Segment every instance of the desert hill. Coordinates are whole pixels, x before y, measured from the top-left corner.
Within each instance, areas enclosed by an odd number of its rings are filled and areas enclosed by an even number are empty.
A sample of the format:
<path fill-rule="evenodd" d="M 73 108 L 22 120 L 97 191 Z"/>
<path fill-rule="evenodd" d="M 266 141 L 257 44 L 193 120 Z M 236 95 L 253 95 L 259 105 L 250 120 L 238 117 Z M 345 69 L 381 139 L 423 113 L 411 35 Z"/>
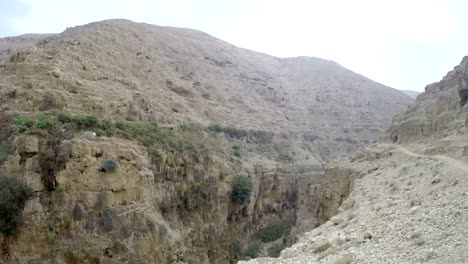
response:
<path fill-rule="evenodd" d="M 139 119 L 155 120 L 164 123 L 175 123 L 190 119 L 198 122 L 284 133 L 295 141 L 306 141 L 307 147 L 314 150 L 314 155 L 321 161 L 351 153 L 364 144 L 374 141 L 389 122 L 392 116 L 404 110 L 412 100 L 400 91 L 384 86 L 342 67 L 335 62 L 306 57 L 281 59 L 236 47 L 201 32 L 189 29 L 161 27 L 122 20 L 110 20 L 68 29 L 57 36 L 43 40 L 32 49 L 22 53 L 1 71 L 3 92 L 17 91 L 16 101 L 2 100 L 2 104 L 21 111 L 37 111 L 45 99 L 53 100 L 55 104 L 50 106 L 74 112 L 90 112 L 104 115 L 130 116 Z"/>

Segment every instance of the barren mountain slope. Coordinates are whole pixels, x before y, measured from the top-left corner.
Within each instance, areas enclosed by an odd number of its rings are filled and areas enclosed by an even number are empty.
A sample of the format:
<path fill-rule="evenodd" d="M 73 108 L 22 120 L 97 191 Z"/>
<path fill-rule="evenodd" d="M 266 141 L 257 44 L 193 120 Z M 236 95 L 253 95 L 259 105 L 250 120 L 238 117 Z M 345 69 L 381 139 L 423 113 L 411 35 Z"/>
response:
<path fill-rule="evenodd" d="M 247 263 L 333 263 L 337 264 L 350 263 L 468 263 L 468 248 L 466 241 L 468 234 L 468 138 L 466 97 L 468 89 L 468 56 L 439 82 L 427 86 L 425 91 L 407 111 L 395 117 L 390 128 L 381 142 L 370 146 L 360 151 L 350 159 L 330 166 L 322 183 L 321 201 L 317 207 L 318 216 L 324 224 L 301 237 L 295 245 L 282 251 L 279 259 L 263 258 L 253 260 Z"/>
<path fill-rule="evenodd" d="M 56 34 L 24 34 L 19 36 L 14 37 L 10 37 L 0 38 L 0 63 L 4 63 L 13 55 L 18 52 L 23 51 L 33 46 L 43 39 L 51 37 Z"/>
<path fill-rule="evenodd" d="M 399 91 L 384 86 L 352 72 L 331 61 L 308 57 L 281 59 L 259 53 L 238 48 L 201 32 L 188 29 L 161 27 L 122 20 L 110 20 L 68 29 L 56 37 L 43 41 L 31 50 L 12 57 L 12 62 L 1 70 L 2 106 L 25 111 L 36 111 L 45 107 L 43 101 L 53 101 L 55 107 L 74 112 L 91 112 L 106 115 L 130 116 L 170 123 L 190 119 L 204 123 L 209 122 L 287 134 L 293 141 L 303 141 L 319 160 L 323 161 L 355 151 L 362 144 L 372 142 L 388 123 L 393 115 L 405 109 L 412 100 Z M 16 100 L 9 100 L 4 94 L 16 90 Z"/>

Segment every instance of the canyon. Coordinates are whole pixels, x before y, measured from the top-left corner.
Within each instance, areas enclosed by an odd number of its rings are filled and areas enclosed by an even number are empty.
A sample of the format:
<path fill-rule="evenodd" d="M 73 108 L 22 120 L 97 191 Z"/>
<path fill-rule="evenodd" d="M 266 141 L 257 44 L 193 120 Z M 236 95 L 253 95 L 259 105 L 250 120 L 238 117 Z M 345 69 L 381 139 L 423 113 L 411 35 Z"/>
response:
<path fill-rule="evenodd" d="M 322 261 L 332 261 L 344 251 L 333 244 L 335 254 L 305 254 L 301 261 L 290 257 L 306 251 L 310 236 L 325 240 L 339 227 L 331 222 L 346 206 L 353 208 L 352 198 L 364 205 L 371 188 L 359 183 L 377 174 L 399 176 L 392 164 L 400 163 L 398 169 L 417 174 L 430 164 L 433 155 L 454 151 L 450 157 L 458 160 L 465 127 L 462 104 L 467 81 L 458 82 L 457 78 L 465 68 L 463 64 L 441 82 L 428 87 L 416 100 L 397 90 L 378 83 L 347 69 L 332 61 L 312 57 L 279 58 L 239 48 L 196 30 L 156 26 L 124 20 L 108 20 L 66 29 L 61 34 L 27 35 L 0 39 L 0 174 L 20 180 L 29 186 L 31 193 L 22 210 L 22 226 L 17 234 L 1 233 L 3 263 L 232 263 L 246 258 L 280 254 L 280 258 L 252 260 L 261 264 L 285 260 L 294 263 L 309 263 L 319 256 Z M 375 199 L 385 199 L 386 183 L 379 183 Z M 421 159 L 419 168 L 408 167 L 408 159 Z M 399 202 L 400 186 L 394 182 L 395 202 Z M 405 145 L 419 141 L 424 150 Z M 280 229 L 280 235 L 270 236 L 265 232 Z M 465 183 L 454 173 L 458 188 Z M 252 254 L 248 250 L 256 245 L 258 253 Z M 359 224 L 360 211 L 356 211 L 355 222 Z"/>

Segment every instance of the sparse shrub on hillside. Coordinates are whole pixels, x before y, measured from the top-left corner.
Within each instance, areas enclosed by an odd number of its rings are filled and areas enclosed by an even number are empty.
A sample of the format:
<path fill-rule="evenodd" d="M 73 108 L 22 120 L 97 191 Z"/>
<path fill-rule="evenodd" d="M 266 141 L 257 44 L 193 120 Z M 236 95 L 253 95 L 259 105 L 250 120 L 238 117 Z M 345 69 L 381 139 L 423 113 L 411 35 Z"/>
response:
<path fill-rule="evenodd" d="M 260 251 L 261 247 L 261 242 L 257 240 L 254 240 L 250 242 L 247 247 L 243 253 L 244 258 L 246 257 L 255 258 L 257 257 Z"/>
<path fill-rule="evenodd" d="M 207 128 L 210 133 L 215 134 L 220 133 L 224 130 L 223 129 L 219 124 L 212 124 L 208 125 L 208 128 Z"/>
<path fill-rule="evenodd" d="M 56 118 L 55 116 L 47 112 L 40 112 L 42 113 L 38 113 L 35 118 L 34 127 L 41 129 L 52 129 L 56 124 L 57 123 Z"/>
<path fill-rule="evenodd" d="M 288 163 L 293 161 L 293 159 L 288 152 L 284 148 L 279 146 L 275 146 L 275 149 L 277 153 L 277 161 L 285 163 Z"/>
<path fill-rule="evenodd" d="M 223 132 L 228 136 L 231 138 L 238 139 L 249 136 L 248 135 L 248 132 L 242 129 L 240 129 L 232 127 L 225 127 L 224 129 L 223 127 Z"/>
<path fill-rule="evenodd" d="M 159 227 L 159 236 L 160 238 L 164 238 L 167 235 L 168 231 L 168 230 L 165 224 L 160 224 Z"/>
<path fill-rule="evenodd" d="M 85 115 L 83 116 L 79 116 L 75 117 L 74 121 L 77 123 L 79 128 L 84 129 L 89 129 L 98 128 L 99 126 L 99 121 L 97 117 L 93 115 Z"/>
<path fill-rule="evenodd" d="M 117 167 L 117 161 L 116 161 L 113 159 L 106 159 L 102 162 L 100 171 L 108 173 L 110 173 L 114 172 Z"/>
<path fill-rule="evenodd" d="M 233 147 L 232 145 L 232 151 L 234 156 L 239 157 L 241 157 L 240 148 L 238 145 L 234 145 Z"/>
<path fill-rule="evenodd" d="M 10 149 L 9 145 L 0 143 L 0 164 L 1 164 L 7 160 L 9 155 L 10 155 Z"/>
<path fill-rule="evenodd" d="M 0 232 L 6 236 L 13 236 L 17 234 L 22 223 L 21 215 L 27 200 L 31 197 L 32 191 L 30 187 L 24 183 L 15 178 L 0 175 Z"/>
<path fill-rule="evenodd" d="M 296 189 L 288 189 L 286 193 L 286 197 L 287 201 L 291 204 L 295 204 L 298 198 L 298 190 Z"/>
<path fill-rule="evenodd" d="M 257 237 L 263 242 L 269 242 L 274 241 L 282 237 L 284 237 L 288 236 L 294 224 L 290 221 L 279 221 L 277 222 L 272 224 L 262 229 L 258 232 Z"/>
<path fill-rule="evenodd" d="M 254 141 L 255 143 L 260 144 L 271 144 L 273 140 L 273 133 L 259 130 L 250 130 L 249 133 L 249 137 L 251 137 Z"/>
<path fill-rule="evenodd" d="M 74 118 L 71 114 L 64 112 L 59 112 L 57 115 L 58 121 L 62 123 L 69 123 L 73 122 Z"/>
<path fill-rule="evenodd" d="M 231 198 L 232 202 L 234 202 L 240 204 L 251 201 L 250 200 L 250 195 L 253 189 L 253 185 L 252 181 L 249 177 L 245 176 L 235 176 L 232 183 L 232 189 Z"/>
<path fill-rule="evenodd" d="M 183 131 L 192 132 L 201 130 L 201 126 L 198 124 L 192 121 L 186 121 L 180 125 L 180 127 Z"/>

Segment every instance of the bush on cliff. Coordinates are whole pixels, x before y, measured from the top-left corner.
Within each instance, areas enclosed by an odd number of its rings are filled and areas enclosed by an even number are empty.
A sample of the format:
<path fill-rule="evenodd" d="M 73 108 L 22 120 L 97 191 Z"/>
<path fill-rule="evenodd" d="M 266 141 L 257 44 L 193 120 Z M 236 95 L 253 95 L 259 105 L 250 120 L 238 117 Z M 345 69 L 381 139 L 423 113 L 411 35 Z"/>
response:
<path fill-rule="evenodd" d="M 27 201 L 30 197 L 32 193 L 31 188 L 26 184 L 22 182 L 15 178 L 0 175 L 0 232 L 6 236 L 13 236 L 17 234 L 22 222 L 21 214 Z"/>
<path fill-rule="evenodd" d="M 232 189 L 231 198 L 232 202 L 234 202 L 240 204 L 251 201 L 250 200 L 250 195 L 253 189 L 253 185 L 252 181 L 249 177 L 245 176 L 235 176 L 232 183 Z"/>

